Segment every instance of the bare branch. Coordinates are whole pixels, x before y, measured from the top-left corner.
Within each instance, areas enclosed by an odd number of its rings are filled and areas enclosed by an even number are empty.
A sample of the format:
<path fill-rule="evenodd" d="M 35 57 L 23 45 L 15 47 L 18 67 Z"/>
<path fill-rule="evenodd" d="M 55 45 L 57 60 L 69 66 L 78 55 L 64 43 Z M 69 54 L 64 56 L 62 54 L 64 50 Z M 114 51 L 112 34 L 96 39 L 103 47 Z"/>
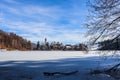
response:
<path fill-rule="evenodd" d="M 115 37 L 119 36 L 117 35 L 120 34 L 118 31 L 119 31 L 120 23 L 120 14 L 119 16 L 120 12 L 120 0 L 95 0 L 91 2 L 89 0 L 89 6 L 91 7 L 89 11 L 90 11 L 90 17 L 92 17 L 87 24 L 88 26 L 89 24 L 88 29 L 89 29 L 88 34 L 92 36 L 91 38 L 95 36 L 97 37 L 93 40 L 93 44 L 94 43 L 104 36 L 105 37 L 110 36 L 110 34 L 114 35 Z"/>

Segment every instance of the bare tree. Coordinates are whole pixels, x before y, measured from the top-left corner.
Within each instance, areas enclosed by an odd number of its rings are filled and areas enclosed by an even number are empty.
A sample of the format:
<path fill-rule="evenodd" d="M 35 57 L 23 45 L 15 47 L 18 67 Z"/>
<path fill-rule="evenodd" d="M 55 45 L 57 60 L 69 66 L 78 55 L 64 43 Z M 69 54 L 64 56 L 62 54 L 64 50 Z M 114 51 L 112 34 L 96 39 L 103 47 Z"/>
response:
<path fill-rule="evenodd" d="M 93 43 L 94 43 L 99 40 L 104 39 L 102 40 L 107 39 L 112 39 L 112 41 L 113 41 L 119 38 L 120 36 L 120 0 L 90 0 L 88 1 L 89 11 L 88 22 L 86 22 L 86 25 L 88 29 L 88 36 L 90 36 Z M 101 71 L 97 70 L 96 70 L 92 72 L 96 74 L 103 73 L 107 74 L 111 76 L 117 80 L 120 80 L 120 76 L 119 78 L 117 77 L 116 79 L 116 76 L 119 76 L 120 74 L 120 73 L 118 75 L 117 72 L 120 72 L 120 71 L 117 67 L 120 66 L 120 62 L 113 67 L 103 71 L 103 72 L 100 70 Z M 115 75 L 112 75 L 113 73 L 114 72 Z"/>
<path fill-rule="evenodd" d="M 92 40 L 94 44 L 97 40 L 104 39 L 113 39 L 113 40 L 119 37 L 120 37 L 120 0 L 89 0 L 88 4 L 89 6 L 89 14 L 88 19 L 89 19 L 87 23 L 86 24 L 87 28 L 89 29 L 88 32 L 88 36 L 91 36 L 91 40 Z"/>

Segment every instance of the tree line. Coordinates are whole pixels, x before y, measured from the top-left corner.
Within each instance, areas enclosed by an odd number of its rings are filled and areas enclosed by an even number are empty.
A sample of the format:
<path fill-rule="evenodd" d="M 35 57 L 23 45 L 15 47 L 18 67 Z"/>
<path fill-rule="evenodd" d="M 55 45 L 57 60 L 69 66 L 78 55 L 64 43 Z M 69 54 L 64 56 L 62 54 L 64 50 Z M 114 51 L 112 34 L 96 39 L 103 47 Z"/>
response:
<path fill-rule="evenodd" d="M 40 43 L 38 40 L 37 44 L 33 44 L 31 41 L 24 39 L 23 38 L 19 36 L 14 33 L 8 33 L 4 31 L 0 30 L 0 49 L 15 50 L 71 50 L 72 51 L 73 50 L 78 51 L 83 50 L 87 50 L 88 49 L 87 45 L 83 44 L 79 44 L 73 45 L 69 44 L 65 45 L 64 44 L 59 42 L 55 42 L 55 41 L 50 43 L 50 41 L 49 43 L 45 37 L 45 42 L 41 44 Z"/>
<path fill-rule="evenodd" d="M 34 50 L 57 50 L 68 51 L 66 50 L 73 51 L 83 51 L 88 50 L 88 49 L 87 45 L 83 44 L 79 44 L 73 45 L 69 44 L 63 45 L 65 44 L 58 42 L 54 42 L 56 41 L 49 43 L 51 42 L 47 42 L 47 40 L 45 37 L 45 42 L 40 44 L 40 43 L 38 40 L 36 47 L 35 46 Z"/>
<path fill-rule="evenodd" d="M 40 43 L 39 41 L 35 44 L 31 43 L 31 41 L 24 39 L 21 37 L 13 33 L 8 33 L 4 31 L 0 30 L 0 49 L 15 50 L 42 50 L 40 51 L 49 50 L 47 51 L 57 50 L 68 51 L 66 50 L 73 51 L 84 51 L 88 50 L 88 45 L 81 43 L 75 45 L 67 44 L 66 45 L 62 43 L 58 42 L 54 42 L 56 41 L 50 43 L 50 41 L 49 43 L 45 37 L 45 39 L 44 43 Z M 117 38 L 105 40 L 97 43 L 98 45 L 98 50 L 120 50 L 120 37 L 115 37 Z"/>

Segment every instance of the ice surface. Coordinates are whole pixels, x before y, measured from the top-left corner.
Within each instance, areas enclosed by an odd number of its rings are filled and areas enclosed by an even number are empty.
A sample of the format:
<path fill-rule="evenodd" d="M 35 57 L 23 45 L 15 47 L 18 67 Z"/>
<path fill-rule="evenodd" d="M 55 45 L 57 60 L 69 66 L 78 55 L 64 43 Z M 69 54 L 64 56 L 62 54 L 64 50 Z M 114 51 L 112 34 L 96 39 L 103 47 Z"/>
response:
<path fill-rule="evenodd" d="M 115 80 L 107 75 L 92 75 L 88 74 L 91 70 L 98 69 L 104 69 L 114 65 L 118 63 L 119 61 L 119 52 L 114 52 L 116 53 L 117 53 L 117 56 L 111 56 L 111 55 L 113 52 L 106 51 L 102 52 L 96 51 L 87 52 L 77 51 L 1 51 L 0 54 L 0 80 Z M 48 77 L 43 75 L 43 72 L 66 72 L 77 71 L 75 70 L 79 71 L 78 73 L 71 75 L 67 76 L 63 75 L 52 76 Z"/>

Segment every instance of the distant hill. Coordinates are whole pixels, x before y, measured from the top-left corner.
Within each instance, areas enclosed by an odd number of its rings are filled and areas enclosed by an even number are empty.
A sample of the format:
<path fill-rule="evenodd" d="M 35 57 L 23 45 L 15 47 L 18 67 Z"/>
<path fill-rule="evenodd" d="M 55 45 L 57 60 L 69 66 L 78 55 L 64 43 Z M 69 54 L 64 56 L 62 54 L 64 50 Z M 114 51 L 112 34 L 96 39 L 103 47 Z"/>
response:
<path fill-rule="evenodd" d="M 19 36 L 14 33 L 8 33 L 4 31 L 0 30 L 0 49 L 14 50 L 32 50 L 32 43 L 31 42 L 27 40 L 22 38 L 22 37 Z"/>

